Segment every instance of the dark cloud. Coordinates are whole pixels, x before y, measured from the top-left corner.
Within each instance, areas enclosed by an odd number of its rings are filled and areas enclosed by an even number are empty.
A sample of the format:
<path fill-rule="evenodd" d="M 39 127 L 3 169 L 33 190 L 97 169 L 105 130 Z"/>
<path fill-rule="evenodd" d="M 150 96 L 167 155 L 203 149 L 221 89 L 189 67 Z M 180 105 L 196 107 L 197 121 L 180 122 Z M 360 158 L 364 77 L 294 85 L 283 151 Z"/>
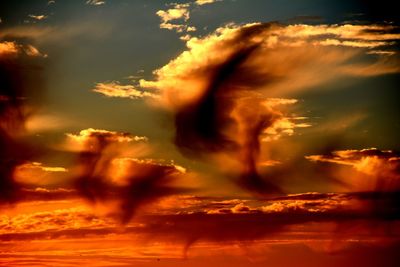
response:
<path fill-rule="evenodd" d="M 246 189 L 259 194 L 278 193 L 282 191 L 279 185 L 260 171 L 260 142 L 278 138 L 279 125 L 289 125 L 288 121 L 284 122 L 285 116 L 282 109 L 278 104 L 294 104 L 293 99 L 280 99 L 279 103 L 274 103 L 267 97 L 286 96 L 290 93 L 311 88 L 343 76 L 370 76 L 385 73 L 399 72 L 395 65 L 395 60 L 384 66 L 378 61 L 372 64 L 355 59 L 365 49 L 391 45 L 387 41 L 400 36 L 390 34 L 391 25 L 311 25 L 299 24 L 283 26 L 277 23 L 256 23 L 239 26 L 228 26 L 217 29 L 215 33 L 203 38 L 192 38 L 187 41 L 187 50 L 163 67 L 155 71 L 156 81 L 140 80 L 140 86 L 161 89 L 162 94 L 161 98 L 173 111 L 175 122 L 175 144 L 184 155 L 205 159 L 214 159 L 222 154 L 237 162 L 231 171 L 239 185 Z M 359 61 L 360 65 L 351 63 L 352 59 Z M 264 138 L 270 132 L 272 137 Z M 293 124 L 288 130 L 293 131 Z"/>
<path fill-rule="evenodd" d="M 248 89 L 272 82 L 274 77 L 262 74 L 255 69 L 250 69 L 246 63 L 260 48 L 261 42 L 255 43 L 249 41 L 271 25 L 263 24 L 245 28 L 231 41 L 231 45 L 237 48 L 221 63 L 208 65 L 200 74 L 207 78 L 205 89 L 197 99 L 184 105 L 176 112 L 175 119 L 176 132 L 175 143 L 184 154 L 192 156 L 207 153 L 225 152 L 238 154 L 242 165 L 238 179 L 238 183 L 245 188 L 257 193 L 268 193 L 279 192 L 279 188 L 261 177 L 257 170 L 257 163 L 260 150 L 260 136 L 265 129 L 269 127 L 280 117 L 279 113 L 273 112 L 265 107 L 260 99 L 252 97 L 241 102 L 238 95 L 244 88 Z M 243 129 L 241 135 L 245 138 L 242 141 L 231 135 L 230 131 L 238 131 L 241 126 Z M 237 109 L 239 105 L 243 106 L 238 119 L 232 117 L 232 112 Z M 252 110 L 248 110 L 250 105 Z"/>
<path fill-rule="evenodd" d="M 172 186 L 171 183 L 177 176 L 182 174 L 182 168 L 171 164 L 161 164 L 151 160 L 140 160 L 124 158 L 118 158 L 121 154 L 121 147 L 119 143 L 133 140 L 132 136 L 126 133 L 111 132 L 103 130 L 92 130 L 79 137 L 83 146 L 83 151 L 78 154 L 77 165 L 79 169 L 79 173 L 75 180 L 75 187 L 79 194 L 80 194 L 91 202 L 105 202 L 111 200 L 117 200 L 119 204 L 116 213 L 122 223 L 128 223 L 139 207 L 167 195 L 179 192 L 179 189 Z M 117 172 L 121 170 L 121 166 L 116 166 L 118 159 L 122 165 L 123 173 L 117 177 Z"/>
<path fill-rule="evenodd" d="M 41 59 L 16 50 L 11 53 L 0 51 L 0 151 L 0 203 L 12 203 L 17 201 L 21 196 L 20 186 L 14 179 L 13 175 L 17 166 L 31 160 L 33 156 L 39 154 L 41 149 L 35 148 L 28 143 L 25 137 L 25 124 L 30 116 L 33 112 L 38 104 L 38 100 L 42 94 L 44 89 L 44 81 L 42 75 L 43 66 L 41 64 Z"/>

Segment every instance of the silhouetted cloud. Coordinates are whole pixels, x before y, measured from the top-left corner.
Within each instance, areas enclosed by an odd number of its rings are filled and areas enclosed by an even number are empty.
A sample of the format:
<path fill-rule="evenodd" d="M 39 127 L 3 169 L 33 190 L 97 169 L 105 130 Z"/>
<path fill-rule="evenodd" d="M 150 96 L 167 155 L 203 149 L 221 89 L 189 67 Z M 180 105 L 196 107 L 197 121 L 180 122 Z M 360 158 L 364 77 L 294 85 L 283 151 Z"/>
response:
<path fill-rule="evenodd" d="M 282 105 L 296 103 L 294 99 L 275 98 L 269 99 L 265 96 L 284 96 L 291 92 L 308 89 L 331 80 L 351 75 L 377 75 L 399 71 L 397 57 L 380 60 L 355 62 L 365 47 L 371 48 L 382 45 L 387 47 L 393 45 L 393 39 L 399 40 L 400 35 L 391 32 L 393 25 L 291 25 L 285 26 L 274 23 L 259 24 L 259 23 L 240 26 L 230 25 L 217 29 L 215 33 L 200 39 L 192 38 L 187 41 L 187 50 L 163 67 L 155 71 L 156 81 L 140 80 L 140 86 L 160 89 L 160 103 L 173 111 L 175 118 L 175 143 L 183 154 L 193 157 L 204 157 L 220 153 L 228 155 L 238 161 L 237 182 L 245 188 L 258 193 L 279 192 L 280 188 L 262 177 L 258 170 L 261 139 L 265 141 L 276 139 L 283 133 L 291 135 L 296 127 L 309 127 L 307 123 L 295 123 L 284 114 Z M 341 45 L 327 45 L 328 40 L 337 40 Z M 352 48 L 343 47 L 348 45 Z"/>
<path fill-rule="evenodd" d="M 42 76 L 42 68 L 40 58 L 35 57 L 35 53 L 29 53 L 24 51 L 24 47 L 12 42 L 2 42 L 0 45 L 0 148 L 0 204 L 7 203 L 13 203 L 17 201 L 21 198 L 21 185 L 15 180 L 14 173 L 17 167 L 30 161 L 36 155 L 42 153 L 38 147 L 34 147 L 27 141 L 25 129 L 25 124 L 37 106 L 44 89 L 44 82 Z M 31 108 L 28 109 L 28 103 Z"/>
<path fill-rule="evenodd" d="M 69 134 L 68 137 L 78 140 L 81 152 L 79 154 L 77 161 L 77 175 L 75 183 L 75 187 L 80 194 L 91 202 L 100 202 L 117 201 L 117 205 L 115 213 L 120 219 L 122 223 L 128 223 L 138 208 L 162 197 L 171 194 L 179 192 L 180 188 L 175 188 L 170 184 L 173 180 L 184 172 L 184 168 L 171 164 L 165 164 L 150 160 L 146 160 L 132 159 L 124 157 L 124 150 L 130 150 L 123 144 L 134 140 L 141 141 L 143 138 L 137 138 L 127 133 L 121 133 L 102 130 L 87 129 L 82 131 L 77 135 Z"/>

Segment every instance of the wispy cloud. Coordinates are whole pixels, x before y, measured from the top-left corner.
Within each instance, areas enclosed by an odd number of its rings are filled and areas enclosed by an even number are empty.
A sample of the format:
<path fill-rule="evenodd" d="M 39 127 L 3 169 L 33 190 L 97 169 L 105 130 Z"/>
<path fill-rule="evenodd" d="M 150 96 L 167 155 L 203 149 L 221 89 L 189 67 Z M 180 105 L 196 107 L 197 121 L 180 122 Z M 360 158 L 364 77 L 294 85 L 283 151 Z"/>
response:
<path fill-rule="evenodd" d="M 107 97 L 111 97 L 126 98 L 135 99 L 147 97 L 154 98 L 158 97 L 159 96 L 154 93 L 150 92 L 145 89 L 138 88 L 132 85 L 121 85 L 120 83 L 112 81 L 113 82 L 97 83 L 95 86 L 91 91 L 99 93 Z"/>
<path fill-rule="evenodd" d="M 202 5 L 216 3 L 214 2 L 223 1 L 221 0 L 196 0 L 195 3 L 197 5 Z"/>
<path fill-rule="evenodd" d="M 36 20 L 43 20 L 49 17 L 46 15 L 35 15 L 31 14 L 27 16 Z"/>
<path fill-rule="evenodd" d="M 400 35 L 391 33 L 393 25 L 282 25 L 275 23 L 262 24 L 256 23 L 241 26 L 231 25 L 217 29 L 214 33 L 202 38 L 191 37 L 186 44 L 188 49 L 166 65 L 154 72 L 156 80 L 140 80 L 140 87 L 159 89 L 161 93 L 160 102 L 174 112 L 176 130 L 175 143 L 184 155 L 192 157 L 200 157 L 204 154 L 224 153 L 237 160 L 240 167 L 238 178 L 248 188 L 262 188 L 263 181 L 257 170 L 261 138 L 268 141 L 283 135 L 293 135 L 295 128 L 310 127 L 309 123 L 302 123 L 283 114 L 282 104 L 293 104 L 297 100 L 269 101 L 264 95 L 281 97 L 298 91 L 310 89 L 333 80 L 353 76 L 371 76 L 400 71 L 397 56 L 367 60 L 359 55 L 365 55 L 379 44 L 379 49 L 393 46 L 393 39 L 400 40 Z M 326 39 L 338 41 L 340 45 L 326 45 Z"/>
<path fill-rule="evenodd" d="M 72 134 L 66 135 L 73 141 L 78 143 L 79 153 L 76 160 L 75 187 L 79 194 L 92 203 L 105 203 L 112 204 L 114 216 L 117 216 L 122 223 L 128 223 L 140 207 L 147 204 L 155 201 L 162 197 L 179 192 L 181 188 L 172 186 L 172 182 L 178 177 L 185 173 L 185 169 L 172 163 L 165 163 L 150 159 L 139 159 L 140 153 L 143 153 L 143 149 L 138 148 L 135 144 L 127 145 L 133 141 L 146 141 L 146 138 L 133 136 L 127 133 L 112 132 L 104 130 L 87 129 L 81 131 L 78 135 Z"/>
<path fill-rule="evenodd" d="M 47 55 L 46 54 L 42 54 L 37 48 L 32 45 L 28 44 L 24 45 L 17 44 L 16 42 L 4 41 L 5 42 L 0 42 L 0 55 L 4 54 L 5 55 L 13 55 L 15 56 L 20 54 L 24 54 L 28 56 L 37 57 L 47 57 Z"/>
<path fill-rule="evenodd" d="M 190 14 L 189 10 L 190 4 L 172 4 L 172 8 L 170 8 L 166 10 L 159 10 L 155 13 L 161 18 L 161 21 L 160 28 L 165 29 L 171 30 L 175 30 L 178 32 L 185 32 L 195 31 L 196 29 L 195 27 L 186 25 L 187 20 L 190 18 Z M 183 24 L 178 23 L 177 20 L 182 20 Z"/>
<path fill-rule="evenodd" d="M 98 6 L 103 5 L 107 2 L 100 0 L 87 0 L 86 3 L 87 5 L 91 5 Z"/>
<path fill-rule="evenodd" d="M 355 170 L 363 174 L 367 175 L 367 177 L 361 177 L 346 175 L 346 172 L 341 172 L 343 177 L 340 178 L 345 182 L 349 183 L 356 189 L 361 190 L 384 191 L 400 191 L 400 154 L 394 151 L 388 150 L 381 150 L 374 148 L 367 148 L 369 149 L 355 150 L 345 150 L 333 151 L 325 155 L 314 155 L 306 156 L 307 159 L 316 162 L 324 162 L 333 163 L 341 165 L 350 166 Z"/>

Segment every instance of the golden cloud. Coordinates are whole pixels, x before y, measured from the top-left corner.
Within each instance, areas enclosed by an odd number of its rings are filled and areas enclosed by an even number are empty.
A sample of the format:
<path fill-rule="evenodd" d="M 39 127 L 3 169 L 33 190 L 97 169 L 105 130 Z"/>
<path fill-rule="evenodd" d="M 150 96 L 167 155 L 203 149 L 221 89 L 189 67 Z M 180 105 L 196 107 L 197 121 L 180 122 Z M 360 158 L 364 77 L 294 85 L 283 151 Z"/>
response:
<path fill-rule="evenodd" d="M 188 50 L 183 53 L 163 67 L 155 71 L 156 80 L 151 81 L 142 79 L 140 85 L 146 88 L 157 88 L 161 90 L 168 105 L 176 106 L 186 102 L 195 97 L 202 92 L 204 82 L 211 73 L 206 73 L 210 65 L 217 65 L 238 49 L 246 45 L 257 44 L 261 47 L 248 63 L 249 67 L 271 76 L 281 78 L 277 81 L 268 84 L 266 88 L 262 84 L 259 89 L 268 89 L 269 94 L 283 95 L 289 91 L 309 88 L 330 80 L 347 75 L 358 75 L 362 72 L 366 75 L 377 75 L 400 70 L 394 67 L 398 61 L 394 59 L 388 59 L 374 63 L 362 62 L 351 65 L 350 60 L 365 50 L 361 48 L 370 48 L 394 45 L 393 40 L 400 40 L 400 34 L 389 33 L 395 26 L 387 25 L 284 25 L 272 24 L 267 27 L 260 24 L 249 24 L 241 26 L 231 25 L 217 29 L 214 33 L 201 39 L 193 37 L 186 42 Z M 257 27 L 258 31 L 250 40 L 250 44 L 241 43 L 238 39 L 244 30 Z M 379 73 L 368 69 L 374 64 L 383 70 Z M 350 49 L 341 49 L 340 46 L 350 46 Z M 179 88 L 192 88 L 189 90 L 183 90 Z M 318 69 L 313 67 L 318 65 Z"/>
<path fill-rule="evenodd" d="M 220 0 L 196 0 L 195 3 L 196 5 L 200 5 L 201 7 L 201 5 L 210 4 L 214 3 L 218 1 L 222 1 Z"/>
<path fill-rule="evenodd" d="M 180 24 L 175 21 L 178 20 L 182 20 L 186 23 L 189 18 L 190 18 L 190 14 L 189 10 L 190 4 L 176 4 L 172 4 L 172 8 L 165 10 L 159 10 L 155 13 L 161 18 L 161 21 L 160 28 L 165 29 L 171 30 L 175 30 L 180 33 L 181 32 L 187 32 L 196 31 L 196 28 L 194 26 L 190 26 L 185 24 Z"/>
<path fill-rule="evenodd" d="M 68 139 L 71 149 L 81 151 L 82 149 L 89 148 L 96 146 L 97 142 L 98 142 L 99 138 L 107 142 L 124 143 L 129 143 L 134 141 L 136 142 L 140 141 L 145 142 L 148 140 L 147 137 L 141 136 L 135 136 L 128 133 L 124 133 L 99 129 L 88 128 L 88 129 L 81 130 L 78 134 L 67 133 L 66 135 Z"/>
<path fill-rule="evenodd" d="M 157 95 L 153 93 L 144 90 L 140 90 L 135 87 L 136 86 L 130 85 L 122 85 L 117 82 L 112 81 L 114 82 L 101 83 L 97 83 L 95 87 L 91 91 L 99 93 L 107 97 L 114 97 L 127 98 L 136 99 L 146 97 L 154 98 L 158 96 Z"/>
<path fill-rule="evenodd" d="M 363 190 L 392 191 L 400 190 L 400 155 L 394 151 L 388 150 L 381 150 L 374 148 L 367 148 L 369 149 L 355 150 L 344 150 L 334 151 L 326 155 L 314 155 L 306 156 L 307 159 L 316 162 L 326 162 L 350 166 L 355 170 L 363 174 L 367 175 L 368 179 L 361 177 L 356 177 L 356 181 L 353 181 L 358 188 Z M 344 175 L 343 180 L 348 182 L 352 180 L 351 175 Z M 363 179 L 360 182 L 359 179 Z"/>
<path fill-rule="evenodd" d="M 47 55 L 41 53 L 37 48 L 33 46 L 28 44 L 26 45 L 20 45 L 15 42 L 12 42 L 7 41 L 3 42 L 0 42 L 0 56 L 5 55 L 10 56 L 15 56 L 20 54 L 24 54 L 28 56 L 37 57 L 47 57 Z"/>
<path fill-rule="evenodd" d="M 49 184 L 53 183 L 58 180 L 53 176 L 57 173 L 64 173 L 69 171 L 63 167 L 56 167 L 46 166 L 41 163 L 37 162 L 28 162 L 17 166 L 14 172 L 14 178 L 16 182 L 24 184 L 29 184 L 42 185 Z"/>
<path fill-rule="evenodd" d="M 33 15 L 31 14 L 27 16 L 36 20 L 43 20 L 47 18 L 49 16 L 43 15 Z"/>

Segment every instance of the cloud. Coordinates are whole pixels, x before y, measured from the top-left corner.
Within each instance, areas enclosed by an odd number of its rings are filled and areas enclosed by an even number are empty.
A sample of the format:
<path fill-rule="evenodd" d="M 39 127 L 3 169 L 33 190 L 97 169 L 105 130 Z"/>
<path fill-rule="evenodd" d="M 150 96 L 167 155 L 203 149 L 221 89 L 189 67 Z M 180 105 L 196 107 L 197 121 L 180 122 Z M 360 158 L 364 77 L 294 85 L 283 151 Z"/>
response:
<path fill-rule="evenodd" d="M 100 0 L 87 0 L 86 3 L 87 5 L 91 5 L 98 6 L 103 5 L 107 2 Z"/>
<path fill-rule="evenodd" d="M 36 20 L 40 20 L 38 21 L 43 20 L 49 17 L 45 15 L 34 15 L 31 14 L 27 16 Z"/>
<path fill-rule="evenodd" d="M 353 223 L 360 232 L 365 234 L 364 230 L 369 228 L 368 221 L 374 221 L 380 224 L 396 222 L 400 219 L 398 213 L 398 206 L 391 206 L 384 209 L 385 213 L 376 213 L 364 208 L 366 203 L 371 200 L 395 198 L 399 195 L 357 193 L 341 194 L 331 193 L 327 194 L 311 193 L 283 196 L 278 199 L 253 200 L 231 199 L 219 200 L 212 198 L 199 198 L 187 196 L 174 197 L 176 202 L 169 201 L 169 205 L 157 204 L 149 213 L 141 215 L 121 229 L 118 224 L 112 216 L 98 216 L 82 206 L 45 212 L 26 213 L 15 216 L 0 215 L 0 239 L 4 240 L 17 239 L 29 238 L 68 237 L 82 237 L 89 235 L 126 234 L 131 233 L 143 240 L 148 240 L 149 235 L 156 242 L 172 241 L 189 245 L 200 240 L 216 242 L 237 241 L 259 241 L 272 235 L 285 234 L 290 233 L 288 226 L 300 225 L 307 228 L 307 223 L 333 223 L 342 224 Z M 335 235 L 335 229 L 330 227 L 327 231 Z M 36 189 L 35 191 L 49 193 L 46 189 Z M 347 233 L 353 235 L 357 235 L 349 229 Z M 58 189 L 60 195 L 63 189 Z M 64 190 L 64 193 L 73 192 Z M 34 237 L 30 236 L 34 232 Z"/>
<path fill-rule="evenodd" d="M 33 189 L 23 188 L 21 189 L 22 193 L 21 199 L 19 201 L 23 202 L 42 201 L 48 202 L 49 201 L 65 200 L 78 198 L 79 196 L 76 191 L 76 190 L 69 188 L 45 189 L 47 188 L 36 187 L 38 188 Z"/>
<path fill-rule="evenodd" d="M 179 19 L 183 19 L 186 21 L 190 18 L 189 12 L 187 8 L 190 6 L 187 4 L 175 4 L 174 3 L 173 8 L 167 9 L 166 11 L 162 10 L 157 11 L 156 15 L 157 14 L 160 17 L 163 22 L 167 22 L 173 20 Z"/>
<path fill-rule="evenodd" d="M 78 143 L 80 152 L 76 161 L 75 187 L 79 194 L 88 200 L 93 203 L 101 202 L 116 202 L 114 209 L 115 215 L 119 218 L 122 223 L 128 223 L 138 209 L 142 206 L 155 201 L 162 197 L 179 192 L 182 189 L 171 186 L 174 180 L 185 172 L 184 168 L 171 163 L 167 164 L 149 159 L 126 158 L 130 151 L 126 144 L 135 141 L 142 141 L 148 139 L 141 137 L 135 137 L 127 133 L 112 132 L 104 130 L 87 129 L 81 131 L 78 135 L 68 134 L 67 136 Z"/>
<path fill-rule="evenodd" d="M 149 97 L 152 98 L 157 97 L 157 95 L 153 93 L 143 90 L 141 90 L 132 85 L 122 85 L 117 82 L 111 82 L 107 83 L 97 83 L 95 87 L 91 91 L 96 92 L 108 97 L 114 97 L 125 98 L 136 99 L 145 97 Z"/>
<path fill-rule="evenodd" d="M 269 141 L 284 135 L 293 135 L 295 128 L 310 127 L 309 123 L 302 123 L 284 114 L 284 106 L 294 104 L 296 99 L 285 99 L 286 95 L 318 86 L 336 79 L 352 76 L 367 76 L 398 72 L 397 56 L 390 58 L 366 60 L 367 54 L 379 41 L 379 48 L 393 46 L 393 39 L 399 40 L 399 35 L 391 33 L 393 25 L 282 25 L 275 23 L 255 23 L 241 26 L 229 25 L 218 29 L 212 34 L 203 38 L 193 37 L 186 42 L 187 50 L 158 70 L 154 71 L 155 80 L 140 80 L 140 86 L 146 88 L 155 88 L 161 91 L 160 104 L 175 113 L 175 143 L 184 155 L 199 157 L 220 153 L 226 154 L 237 160 L 239 168 L 236 181 L 244 187 L 256 192 L 273 192 L 279 189 L 261 177 L 258 170 L 261 139 Z M 352 42 L 351 46 L 341 45 L 326 45 L 326 39 L 342 42 Z M 371 42 L 368 47 L 366 52 L 365 42 Z"/>
<path fill-rule="evenodd" d="M 344 150 L 334 151 L 326 155 L 311 155 L 305 157 L 308 159 L 315 162 L 326 162 L 350 166 L 357 171 L 370 177 L 372 179 L 363 179 L 364 184 L 360 181 L 356 181 L 358 186 L 361 186 L 370 190 L 377 191 L 400 191 L 400 154 L 397 152 L 389 150 L 381 150 L 374 148 L 367 148 L 369 149 L 355 150 Z M 348 177 L 347 180 L 351 180 Z"/>
<path fill-rule="evenodd" d="M 107 23 L 88 21 L 81 21 L 78 23 L 71 23 L 57 26 L 41 25 L 22 25 L 7 27 L 0 32 L 0 38 L 9 39 L 32 39 L 37 44 L 55 44 L 59 45 L 68 42 L 73 39 L 79 37 L 97 39 L 101 39 L 108 35 L 112 30 L 115 24 L 108 22 Z"/>
<path fill-rule="evenodd" d="M 0 57 L 2 54 L 10 56 L 25 55 L 35 57 L 47 57 L 47 55 L 41 53 L 37 48 L 33 46 L 28 44 L 26 45 L 20 45 L 15 42 L 3 41 L 5 42 L 0 42 Z"/>
<path fill-rule="evenodd" d="M 64 177 L 68 171 L 65 167 L 54 167 L 46 166 L 41 163 L 37 162 L 26 162 L 16 167 L 13 174 L 15 181 L 22 184 L 33 184 L 37 186 L 40 185 L 45 185 L 60 180 L 55 178 L 55 176 L 60 175 L 60 172 Z"/>
<path fill-rule="evenodd" d="M 77 150 L 79 151 L 87 149 L 90 151 L 94 145 L 96 150 L 98 145 L 102 145 L 98 142 L 113 143 L 117 144 L 119 143 L 144 142 L 148 140 L 146 136 L 134 136 L 129 133 L 125 132 L 118 132 L 99 129 L 88 128 L 88 129 L 81 130 L 78 134 L 67 133 L 68 140 L 67 149 L 70 150 Z"/>
<path fill-rule="evenodd" d="M 183 32 L 187 32 L 196 31 L 196 28 L 193 26 L 186 25 L 186 23 L 190 17 L 190 13 L 189 10 L 190 4 L 172 4 L 172 8 L 170 8 L 166 10 L 159 10 L 155 13 L 161 18 L 161 21 L 160 28 L 165 29 L 171 30 L 175 30 L 180 33 Z M 177 20 L 182 20 L 185 24 L 181 24 L 177 23 Z"/>
<path fill-rule="evenodd" d="M 219 1 L 223 1 L 221 0 L 196 0 L 195 3 L 197 5 L 199 5 L 202 6 L 200 5 L 211 4 Z"/>
<path fill-rule="evenodd" d="M 21 191 L 21 184 L 15 180 L 14 174 L 18 166 L 31 161 L 34 157 L 43 152 L 42 148 L 37 147 L 30 143 L 26 135 L 25 127 L 26 123 L 40 103 L 41 96 L 45 87 L 41 71 L 43 70 L 41 62 L 37 57 L 25 52 L 25 47 L 12 42 L 0 42 L 0 148 L 0 204 L 14 203 L 20 200 L 23 195 Z"/>
<path fill-rule="evenodd" d="M 94 229 L 106 226 L 113 225 L 110 218 L 101 218 L 91 213 L 86 209 L 82 207 L 75 208 L 61 209 L 51 211 L 39 212 L 25 214 L 21 214 L 14 216 L 0 215 L 0 232 L 2 236 L 12 234 L 32 232 L 45 232 L 51 230 L 55 230 L 60 231 L 64 230 L 81 229 L 89 228 Z"/>

